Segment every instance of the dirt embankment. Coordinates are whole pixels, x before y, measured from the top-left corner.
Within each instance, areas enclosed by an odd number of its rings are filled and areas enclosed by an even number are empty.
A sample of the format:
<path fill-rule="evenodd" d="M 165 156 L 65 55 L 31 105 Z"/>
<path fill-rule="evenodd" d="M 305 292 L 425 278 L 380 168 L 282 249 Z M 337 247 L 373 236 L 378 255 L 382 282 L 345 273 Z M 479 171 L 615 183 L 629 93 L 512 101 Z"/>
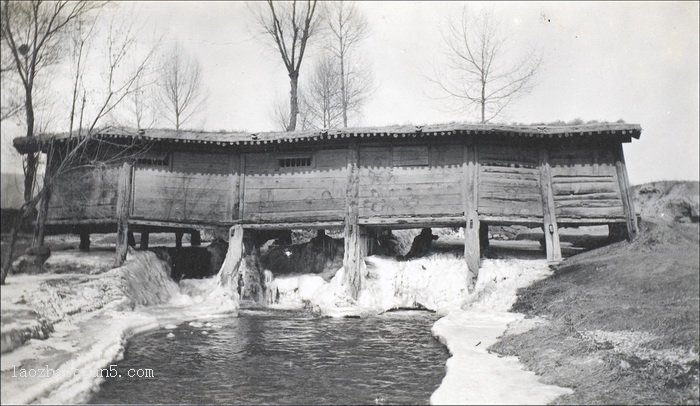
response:
<path fill-rule="evenodd" d="M 556 269 L 554 275 L 520 291 L 513 311 L 546 318 L 549 322 L 525 333 L 505 336 L 490 349 L 506 355 L 517 355 L 526 366 L 542 376 L 543 382 L 573 388 L 575 393 L 557 398 L 556 403 L 653 403 L 696 404 L 700 401 L 698 367 L 700 324 L 700 291 L 699 226 L 693 216 L 692 201 L 697 202 L 697 195 L 690 195 L 688 191 L 697 190 L 697 182 L 684 185 L 675 184 L 660 185 L 656 183 L 635 188 L 640 199 L 647 197 L 646 202 L 641 202 L 642 216 L 652 221 L 642 221 L 639 239 L 631 243 L 624 241 L 571 257 Z"/>
<path fill-rule="evenodd" d="M 632 188 L 636 210 L 646 219 L 654 219 L 666 222 L 679 222 L 683 223 L 692 222 L 697 223 L 700 219 L 699 215 L 700 203 L 700 183 L 689 181 L 684 182 L 678 181 L 660 181 L 633 186 Z"/>

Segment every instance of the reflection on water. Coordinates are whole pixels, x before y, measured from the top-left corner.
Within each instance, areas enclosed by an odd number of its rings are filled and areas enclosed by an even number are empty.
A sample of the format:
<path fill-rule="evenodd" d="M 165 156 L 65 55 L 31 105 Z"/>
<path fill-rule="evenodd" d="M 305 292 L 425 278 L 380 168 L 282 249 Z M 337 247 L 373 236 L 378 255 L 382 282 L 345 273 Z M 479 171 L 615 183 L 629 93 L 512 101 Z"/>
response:
<path fill-rule="evenodd" d="M 213 326 L 194 327 L 185 322 L 174 330 L 159 330 L 137 336 L 130 340 L 123 360 L 118 362 L 118 370 L 122 378 L 106 379 L 91 403 L 210 403 L 365 404 L 426 404 L 444 375 L 445 362 L 449 354 L 430 334 L 430 328 L 438 316 L 425 312 L 394 312 L 368 319 L 340 319 L 320 318 L 301 312 L 256 310 L 243 310 L 238 318 L 215 320 Z M 130 379 L 125 377 L 130 368 L 153 369 L 155 377 L 150 379 Z M 166 337 L 171 331 L 176 337 Z"/>

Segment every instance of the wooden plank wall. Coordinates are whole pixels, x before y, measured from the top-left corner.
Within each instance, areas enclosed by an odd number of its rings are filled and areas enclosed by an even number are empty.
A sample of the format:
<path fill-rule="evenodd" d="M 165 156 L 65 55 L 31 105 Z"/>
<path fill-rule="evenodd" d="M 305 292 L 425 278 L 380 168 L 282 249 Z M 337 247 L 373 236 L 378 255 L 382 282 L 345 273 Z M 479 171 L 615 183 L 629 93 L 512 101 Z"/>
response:
<path fill-rule="evenodd" d="M 555 213 L 558 221 L 584 218 L 588 219 L 613 220 L 624 219 L 624 211 L 615 163 L 613 148 L 591 147 L 580 146 L 574 147 L 566 145 L 559 148 L 550 148 L 549 155 L 549 161 L 551 166 L 552 184 L 555 206 Z"/>
<path fill-rule="evenodd" d="M 246 153 L 245 158 L 245 185 L 243 219 L 247 221 L 272 222 L 319 221 L 344 220 L 347 173 L 346 168 L 348 149 L 329 149 L 296 153 Z M 278 159 L 296 157 L 312 157 L 311 166 L 291 167 L 281 168 Z"/>
<path fill-rule="evenodd" d="M 442 145 L 360 147 L 360 158 L 359 213 L 361 218 L 395 216 L 403 217 L 420 216 L 444 216 L 451 215 L 462 216 L 464 212 L 461 184 L 462 180 L 463 148 L 461 144 L 446 144 Z"/>
<path fill-rule="evenodd" d="M 235 168 L 238 162 L 238 156 L 220 153 L 191 153 L 177 152 L 173 154 L 172 170 L 147 168 L 136 168 L 134 172 L 133 203 L 131 217 L 143 219 L 182 222 L 202 222 L 215 223 L 228 222 L 234 218 L 232 195 L 231 191 L 237 179 Z"/>
<path fill-rule="evenodd" d="M 530 219 L 543 217 L 542 199 L 540 185 L 539 152 L 535 147 L 523 146 L 499 145 L 479 144 L 478 149 L 479 173 L 478 211 L 481 216 L 521 218 Z"/>
<path fill-rule="evenodd" d="M 62 176 L 55 180 L 48 208 L 48 223 L 52 220 L 85 220 L 115 218 L 118 190 L 119 166 L 108 166 L 110 167 L 86 168 L 79 168 L 66 173 Z"/>
<path fill-rule="evenodd" d="M 292 152 L 211 153 L 197 152 L 173 152 L 164 163 L 135 166 L 131 218 L 172 222 L 218 224 L 240 219 L 252 223 L 291 223 L 341 221 L 345 218 L 348 148 L 334 148 Z M 514 145 L 491 141 L 474 145 L 478 150 L 474 182 L 479 186 L 475 209 L 480 220 L 544 222 L 540 151 L 544 147 L 550 168 L 554 218 L 559 222 L 617 222 L 625 220 L 625 210 L 621 195 L 614 145 L 585 146 L 580 144 L 544 145 Z M 391 144 L 359 146 L 358 212 L 360 221 L 381 218 L 390 222 L 392 218 L 461 217 L 465 215 L 464 177 L 465 143 L 446 142 L 430 144 Z M 82 169 L 74 171 L 57 180 L 49 204 L 48 220 L 84 220 L 114 218 L 116 211 L 118 167 L 98 169 Z M 279 159 L 311 157 L 311 166 L 281 167 Z"/>

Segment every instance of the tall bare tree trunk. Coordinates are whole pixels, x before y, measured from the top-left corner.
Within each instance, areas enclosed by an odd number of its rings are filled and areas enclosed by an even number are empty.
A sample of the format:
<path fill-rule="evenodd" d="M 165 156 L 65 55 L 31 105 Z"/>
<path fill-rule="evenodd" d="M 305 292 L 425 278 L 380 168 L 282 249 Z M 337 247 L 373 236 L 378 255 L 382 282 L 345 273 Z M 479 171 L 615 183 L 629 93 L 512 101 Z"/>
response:
<path fill-rule="evenodd" d="M 29 202 L 33 196 L 33 188 L 35 181 L 35 177 L 38 158 L 38 153 L 29 153 L 27 156 L 27 164 L 24 182 L 24 201 Z M 34 124 L 35 120 L 32 95 L 32 87 L 28 85 L 25 89 L 25 96 L 26 124 L 26 137 L 34 137 Z"/>
<path fill-rule="evenodd" d="M 47 184 L 44 184 L 43 189 L 43 195 L 41 199 L 36 222 L 34 229 L 34 236 L 32 246 L 37 247 L 44 245 L 45 237 L 45 225 L 48 213 L 49 203 L 51 195 L 51 186 Z"/>
<path fill-rule="evenodd" d="M 37 203 L 37 197 L 35 197 L 22 205 L 15 219 L 11 228 L 9 243 L 5 250 L 5 256 L 2 262 L 2 268 L 0 272 L 0 284 L 4 284 L 7 276 L 9 273 L 12 263 L 12 258 L 18 234 L 21 228 L 22 221 L 27 217 L 27 212 Z"/>
<path fill-rule="evenodd" d="M 347 112 L 348 107 L 345 71 L 344 60 L 344 54 L 340 54 L 340 79 L 341 87 L 342 105 L 343 123 L 343 127 L 346 128 L 348 127 Z"/>
<path fill-rule="evenodd" d="M 3 257 L 2 269 L 0 273 L 0 285 L 4 285 L 5 281 L 10 269 L 12 261 L 12 255 L 14 251 L 16 240 L 23 216 L 23 213 L 20 211 L 14 221 L 11 229 L 10 236 L 9 244 L 6 248 L 6 253 L 4 259 Z"/>
<path fill-rule="evenodd" d="M 297 117 L 299 112 L 298 105 L 298 72 L 293 72 L 289 74 L 290 80 L 290 111 L 289 124 L 287 127 L 287 131 L 295 131 L 297 122 Z"/>
<path fill-rule="evenodd" d="M 482 77 L 481 96 L 481 124 L 485 124 L 485 107 L 486 101 L 485 88 L 486 84 L 484 79 Z"/>

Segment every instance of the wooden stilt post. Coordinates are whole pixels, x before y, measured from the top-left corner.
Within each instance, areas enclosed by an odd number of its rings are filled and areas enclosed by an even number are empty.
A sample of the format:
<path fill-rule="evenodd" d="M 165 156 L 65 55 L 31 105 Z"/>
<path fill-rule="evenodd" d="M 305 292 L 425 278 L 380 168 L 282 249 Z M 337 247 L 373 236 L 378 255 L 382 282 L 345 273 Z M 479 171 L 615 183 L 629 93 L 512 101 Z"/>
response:
<path fill-rule="evenodd" d="M 200 246 L 201 244 L 201 235 L 199 231 L 196 230 L 191 233 L 191 246 Z"/>
<path fill-rule="evenodd" d="M 133 232 L 132 231 L 128 231 L 128 245 L 132 247 L 135 247 L 136 245 L 135 237 Z"/>
<path fill-rule="evenodd" d="M 142 232 L 141 234 L 140 245 L 140 249 L 144 250 L 148 249 L 149 243 L 149 233 L 147 232 Z"/>
<path fill-rule="evenodd" d="M 546 146 L 540 147 L 540 184 L 541 196 L 543 207 L 543 213 L 544 235 L 547 260 L 551 263 L 559 263 L 562 259 L 561 250 L 555 211 L 554 201 L 552 188 L 551 171 L 549 160 L 549 154 Z"/>
<path fill-rule="evenodd" d="M 118 185 L 118 192 L 116 213 L 117 221 L 116 259 L 115 266 L 121 266 L 126 261 L 128 242 L 128 221 L 131 203 L 132 181 L 132 165 L 128 163 L 124 163 L 120 171 Z"/>
<path fill-rule="evenodd" d="M 237 197 L 238 201 L 238 210 L 236 214 L 238 219 L 243 219 L 245 212 L 245 177 L 246 159 L 246 155 L 243 153 L 241 153 L 238 174 L 238 184 L 237 182 L 238 193 Z"/>
<path fill-rule="evenodd" d="M 218 284 L 226 289 L 230 291 L 236 291 L 240 296 L 242 288 L 242 278 L 240 278 L 240 265 L 245 253 L 244 236 L 244 230 L 241 225 L 236 225 L 229 228 L 228 250 L 220 271 Z"/>
<path fill-rule="evenodd" d="M 90 233 L 85 228 L 81 228 L 79 232 L 80 240 L 79 250 L 82 251 L 89 251 L 90 247 Z"/>
<path fill-rule="evenodd" d="M 359 148 L 356 142 L 352 142 L 348 150 L 347 167 L 346 207 L 344 231 L 344 243 L 345 249 L 343 262 L 345 275 L 345 283 L 348 288 L 350 294 L 353 298 L 357 298 L 363 284 L 363 268 L 364 254 L 367 249 L 362 247 L 367 243 L 362 239 L 360 227 L 358 222 L 359 218 Z"/>
<path fill-rule="evenodd" d="M 182 241 L 183 233 L 182 231 L 178 231 L 175 233 L 176 241 L 176 248 L 182 248 Z"/>
<path fill-rule="evenodd" d="M 465 215 L 465 247 L 464 254 L 469 272 L 469 290 L 473 289 L 476 283 L 478 277 L 480 265 L 480 223 L 478 215 L 478 165 L 476 144 L 469 140 L 464 146 L 463 175 L 463 196 Z"/>
<path fill-rule="evenodd" d="M 489 231 L 488 224 L 482 222 L 480 225 L 479 234 L 480 248 L 482 252 L 488 249 L 489 247 L 489 242 L 488 233 Z"/>
<path fill-rule="evenodd" d="M 627 229 L 627 237 L 630 241 L 636 239 L 638 232 L 638 227 L 633 199 L 630 192 L 628 176 L 624 156 L 622 144 L 618 143 L 615 152 L 616 170 L 623 206 L 625 213 Z"/>

